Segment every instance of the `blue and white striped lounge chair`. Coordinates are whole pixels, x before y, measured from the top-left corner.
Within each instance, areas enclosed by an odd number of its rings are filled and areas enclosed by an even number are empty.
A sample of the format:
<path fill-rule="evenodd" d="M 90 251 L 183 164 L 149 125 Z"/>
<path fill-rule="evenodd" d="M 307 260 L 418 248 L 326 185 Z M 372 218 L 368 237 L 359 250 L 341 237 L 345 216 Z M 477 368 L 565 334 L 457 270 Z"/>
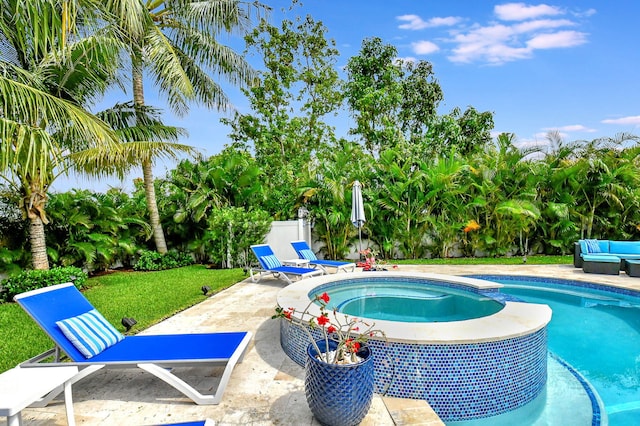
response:
<path fill-rule="evenodd" d="M 292 241 L 291 244 L 300 259 L 304 259 L 308 260 L 310 265 L 321 269 L 326 273 L 328 273 L 327 268 L 331 268 L 335 270 L 336 273 L 342 270 L 346 272 L 351 272 L 355 271 L 356 265 L 355 263 L 348 262 L 318 259 L 305 240 L 299 241 Z"/>
<path fill-rule="evenodd" d="M 25 362 L 20 367 L 46 366 L 53 368 L 58 365 L 74 365 L 79 367 L 79 373 L 71 380 L 72 384 L 103 368 L 139 368 L 159 378 L 179 391 L 197 404 L 204 405 L 219 404 L 235 364 L 241 361 L 251 339 L 251 332 L 225 332 L 190 334 L 144 335 L 124 336 L 108 323 L 71 282 L 30 291 L 15 296 L 16 302 L 26 311 L 54 342 L 56 347 Z M 225 366 L 218 386 L 212 394 L 203 394 L 172 373 L 172 367 Z M 62 390 L 57 390 L 45 397 L 39 404 L 44 406 Z M 63 360 L 65 354 L 70 360 Z"/>
<path fill-rule="evenodd" d="M 250 273 L 252 281 L 257 282 L 264 276 L 269 275 L 285 280 L 288 284 L 292 283 L 291 276 L 300 279 L 325 274 L 322 269 L 305 268 L 289 266 L 284 266 L 280 260 L 275 255 L 269 244 L 261 244 L 257 245 L 252 245 L 251 248 L 259 262 L 260 268 L 251 268 Z"/>

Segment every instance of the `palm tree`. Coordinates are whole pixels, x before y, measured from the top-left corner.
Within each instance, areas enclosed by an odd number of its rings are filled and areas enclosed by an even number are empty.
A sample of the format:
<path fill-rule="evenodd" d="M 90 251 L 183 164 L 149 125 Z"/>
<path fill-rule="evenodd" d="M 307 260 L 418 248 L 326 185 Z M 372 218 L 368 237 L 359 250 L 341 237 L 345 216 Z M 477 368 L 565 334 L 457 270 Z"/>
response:
<path fill-rule="evenodd" d="M 90 2 L 91 6 L 83 15 L 83 29 L 73 26 L 75 10 L 59 9 L 59 2 L 51 0 L 37 0 L 26 2 L 14 0 L 1 0 L 0 5 L 0 128 L 0 175 L 20 197 L 20 207 L 28 219 L 33 269 L 49 269 L 44 227 L 48 221 L 45 209 L 48 189 L 57 176 L 74 168 L 70 154 L 93 146 L 108 145 L 110 153 L 117 153 L 116 138 L 110 127 L 83 108 L 112 82 L 116 71 L 118 47 L 113 40 L 101 33 L 84 37 L 81 30 L 88 29 L 87 33 L 94 34 L 92 22 L 103 22 L 109 17 L 100 14 L 91 1 L 74 3 L 79 7 Z"/>
<path fill-rule="evenodd" d="M 245 30 L 250 22 L 252 11 L 259 11 L 266 8 L 258 3 L 247 3 L 235 0 L 214 0 L 196 1 L 159 0 L 146 2 L 146 26 L 142 32 L 133 31 L 128 27 L 120 27 L 128 42 L 131 61 L 131 74 L 133 89 L 133 102 L 135 109 L 145 106 L 143 71 L 147 71 L 163 93 L 167 95 L 168 104 L 175 113 L 182 115 L 188 112 L 188 106 L 191 101 L 197 101 L 210 108 L 226 110 L 230 103 L 222 88 L 209 73 L 225 77 L 232 84 L 251 84 L 255 79 L 255 73 L 243 57 L 230 48 L 219 43 L 216 37 L 224 31 Z M 150 151 L 139 159 L 142 166 L 145 192 L 157 251 L 163 253 L 168 251 L 157 206 L 152 169 L 156 152 Z M 185 151 L 177 146 L 172 146 L 176 153 Z"/>

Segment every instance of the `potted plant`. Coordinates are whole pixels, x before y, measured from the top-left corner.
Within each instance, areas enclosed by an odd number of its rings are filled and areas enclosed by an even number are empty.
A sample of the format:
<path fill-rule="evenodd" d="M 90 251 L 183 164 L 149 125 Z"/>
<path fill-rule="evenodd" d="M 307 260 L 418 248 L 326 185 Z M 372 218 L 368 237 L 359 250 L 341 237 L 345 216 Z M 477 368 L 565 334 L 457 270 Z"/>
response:
<path fill-rule="evenodd" d="M 363 271 L 387 271 L 386 261 L 376 260 L 377 252 L 370 248 L 365 249 L 360 251 L 359 253 L 364 260 L 356 264 L 357 267 L 361 267 Z M 397 265 L 393 265 L 392 268 L 397 268 Z"/>
<path fill-rule="evenodd" d="M 310 342 L 308 346 L 305 370 L 305 394 L 311 411 L 321 424 L 335 426 L 349 426 L 359 424 L 366 415 L 370 407 L 373 395 L 374 373 L 372 350 L 366 343 L 369 338 L 375 336 L 384 336 L 383 331 L 374 329 L 374 324 L 342 314 L 328 308 L 330 296 L 325 292 L 311 300 L 303 312 L 299 312 L 292 308 L 277 307 L 273 318 L 281 318 L 301 327 L 308 334 Z M 310 314 L 309 309 L 314 303 L 319 305 L 320 315 Z M 314 338 L 314 330 L 317 336 L 319 331 L 320 339 Z"/>

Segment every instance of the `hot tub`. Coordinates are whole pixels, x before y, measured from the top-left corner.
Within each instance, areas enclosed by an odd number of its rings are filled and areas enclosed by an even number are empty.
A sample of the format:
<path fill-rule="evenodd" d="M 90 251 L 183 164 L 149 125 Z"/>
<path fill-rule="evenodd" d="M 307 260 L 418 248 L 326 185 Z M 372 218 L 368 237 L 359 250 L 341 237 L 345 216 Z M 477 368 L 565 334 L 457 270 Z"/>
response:
<path fill-rule="evenodd" d="M 436 274 L 383 271 L 330 275 L 301 280 L 288 286 L 279 292 L 277 302 L 279 306 L 303 311 L 315 295 L 325 292 L 339 294 L 342 289 L 355 286 L 362 289 L 361 295 L 344 299 L 342 309 L 354 300 L 366 299 L 366 293 L 375 293 L 372 299 L 378 295 L 382 285 L 386 297 L 395 299 L 393 303 L 412 298 L 427 304 L 439 297 L 452 294 L 465 295 L 480 302 L 463 304 L 467 313 L 455 312 L 454 316 L 468 315 L 469 319 L 436 320 L 430 321 L 376 319 L 365 317 L 386 333 L 387 341 L 371 339 L 368 344 L 373 348 L 375 371 L 375 392 L 389 396 L 427 400 L 443 421 L 465 420 L 492 416 L 523 406 L 540 394 L 545 387 L 547 374 L 547 340 L 546 327 L 551 318 L 551 309 L 545 305 L 507 301 L 499 292 L 500 284 L 488 281 Z M 304 365 L 308 336 L 301 328 L 281 319 L 280 327 L 282 348 L 297 364 Z M 407 288 L 419 291 L 422 286 L 427 293 L 407 295 Z M 482 311 L 481 302 L 491 305 L 495 311 Z M 311 306 L 311 314 L 320 314 L 319 306 Z M 446 310 L 444 318 L 454 311 Z"/>

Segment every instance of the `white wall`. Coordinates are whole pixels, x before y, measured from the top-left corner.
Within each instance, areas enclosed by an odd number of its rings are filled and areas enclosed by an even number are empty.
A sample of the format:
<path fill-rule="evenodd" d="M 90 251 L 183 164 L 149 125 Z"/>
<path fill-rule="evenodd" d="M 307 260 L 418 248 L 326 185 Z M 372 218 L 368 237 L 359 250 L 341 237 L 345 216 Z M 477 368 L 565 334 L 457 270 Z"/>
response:
<path fill-rule="evenodd" d="M 265 243 L 269 244 L 278 258 L 282 260 L 291 259 L 295 259 L 298 257 L 291 245 L 291 241 L 304 240 L 311 246 L 310 237 L 311 230 L 307 221 L 302 219 L 287 221 L 273 221 L 270 232 L 266 235 Z"/>

